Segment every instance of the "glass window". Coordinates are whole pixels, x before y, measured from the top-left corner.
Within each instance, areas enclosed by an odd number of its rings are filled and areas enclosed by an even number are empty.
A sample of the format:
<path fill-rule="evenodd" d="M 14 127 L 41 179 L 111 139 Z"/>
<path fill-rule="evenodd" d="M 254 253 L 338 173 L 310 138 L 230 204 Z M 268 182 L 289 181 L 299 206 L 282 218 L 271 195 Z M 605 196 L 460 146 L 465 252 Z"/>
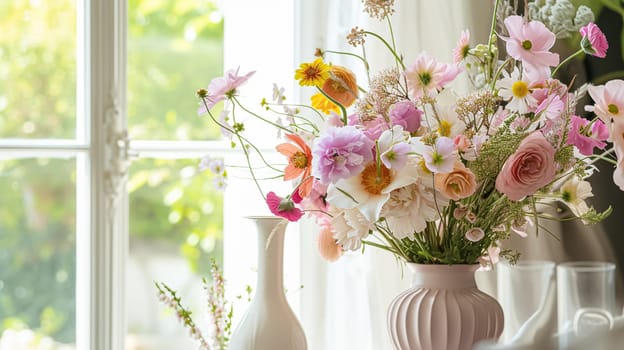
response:
<path fill-rule="evenodd" d="M 211 79 L 223 74 L 223 17 L 217 2 L 213 0 L 185 0 L 167 1 L 145 0 L 130 0 L 128 6 L 128 86 L 127 90 L 129 135 L 133 139 L 164 140 L 200 140 L 213 139 L 218 136 L 217 128 L 207 129 L 205 121 L 197 116 L 197 99 L 194 95 L 194 90 L 205 86 Z"/>
<path fill-rule="evenodd" d="M 34 342 L 54 342 L 62 344 L 75 343 L 76 304 L 76 159 L 25 158 L 21 159 L 0 160 L 0 243 L 0 337 L 0 349 L 17 349 L 20 343 L 29 339 Z"/>
<path fill-rule="evenodd" d="M 53 1 L 35 0 L 14 0 L 0 2 L 0 67 L 0 138 L 73 138 L 76 133 L 76 7 L 75 0 L 57 0 Z"/>
<path fill-rule="evenodd" d="M 211 279 L 209 271 L 212 258 L 221 266 L 223 262 L 223 194 L 216 190 L 208 172 L 198 173 L 199 160 L 206 147 L 196 141 L 216 140 L 220 138 L 219 130 L 197 115 L 198 100 L 193 91 L 207 85 L 210 80 L 223 74 L 223 16 L 218 2 L 213 0 L 180 0 L 174 1 L 128 0 L 127 113 L 128 131 L 138 157 L 131 164 L 128 181 L 129 211 L 129 253 L 126 271 L 126 297 L 128 334 L 126 340 L 126 349 L 163 350 L 196 347 L 195 343 L 173 313 L 158 300 L 154 282 L 162 282 L 178 291 L 184 305 L 193 311 L 195 322 L 206 325 L 206 309 L 202 278 Z M 181 147 L 184 151 L 170 152 Z"/>

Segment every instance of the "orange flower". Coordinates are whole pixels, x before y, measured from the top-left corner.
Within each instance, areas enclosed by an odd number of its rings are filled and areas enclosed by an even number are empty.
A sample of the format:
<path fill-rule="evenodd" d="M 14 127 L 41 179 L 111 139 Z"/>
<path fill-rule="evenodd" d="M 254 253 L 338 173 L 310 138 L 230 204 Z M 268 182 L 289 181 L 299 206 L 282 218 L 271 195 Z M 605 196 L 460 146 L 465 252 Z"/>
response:
<path fill-rule="evenodd" d="M 455 161 L 454 168 L 450 173 L 440 173 L 435 175 L 434 184 L 436 189 L 448 198 L 453 200 L 457 200 L 468 197 L 474 193 L 477 186 L 475 176 L 470 169 L 466 168 L 461 161 Z"/>
<path fill-rule="evenodd" d="M 346 108 L 352 105 L 355 101 L 358 95 L 358 88 L 355 74 L 343 66 L 333 65 L 330 71 L 329 78 L 324 83 L 321 89 L 329 96 Z"/>
<path fill-rule="evenodd" d="M 283 143 L 277 146 L 276 145 L 276 150 L 288 158 L 288 164 L 284 171 L 284 181 L 295 179 L 301 177 L 302 183 L 298 187 L 299 194 L 302 198 L 306 197 L 310 192 L 312 187 L 313 181 L 311 174 L 312 155 L 310 147 L 308 146 L 300 136 L 293 134 L 286 134 L 287 139 L 295 143 Z"/>
<path fill-rule="evenodd" d="M 323 113 L 328 114 L 332 111 L 337 113 L 341 113 L 339 107 L 328 99 L 321 93 L 317 93 L 313 95 L 312 94 L 311 98 L 311 103 L 312 107 L 323 112 Z"/>

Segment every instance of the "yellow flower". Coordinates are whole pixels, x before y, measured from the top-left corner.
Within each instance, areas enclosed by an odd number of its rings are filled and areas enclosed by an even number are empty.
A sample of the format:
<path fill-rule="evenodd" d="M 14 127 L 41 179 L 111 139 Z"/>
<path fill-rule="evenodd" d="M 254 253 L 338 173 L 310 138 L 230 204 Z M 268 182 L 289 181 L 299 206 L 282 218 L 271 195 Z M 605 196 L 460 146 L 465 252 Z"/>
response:
<path fill-rule="evenodd" d="M 301 86 L 321 86 L 329 77 L 330 73 L 330 66 L 323 62 L 322 58 L 318 58 L 311 63 L 302 63 L 295 73 L 295 79 L 298 80 Z"/>
<path fill-rule="evenodd" d="M 337 113 L 341 113 L 339 107 L 328 99 L 321 93 L 317 93 L 310 97 L 312 107 L 326 114 L 330 114 L 331 110 Z"/>

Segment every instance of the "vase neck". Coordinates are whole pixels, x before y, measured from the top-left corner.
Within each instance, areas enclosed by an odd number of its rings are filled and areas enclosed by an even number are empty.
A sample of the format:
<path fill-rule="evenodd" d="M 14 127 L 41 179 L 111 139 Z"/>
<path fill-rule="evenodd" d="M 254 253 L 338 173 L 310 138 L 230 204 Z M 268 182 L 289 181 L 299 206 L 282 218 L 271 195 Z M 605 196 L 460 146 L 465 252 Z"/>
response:
<path fill-rule="evenodd" d="M 477 287 L 475 282 L 474 273 L 479 267 L 479 265 L 447 265 L 425 264 L 417 264 L 409 263 L 408 265 L 413 274 L 412 286 L 416 288 L 427 288 L 452 289 L 473 288 Z"/>
<path fill-rule="evenodd" d="M 256 290 L 256 295 L 261 296 L 270 296 L 283 295 L 283 252 L 285 228 L 287 222 L 282 219 L 271 217 L 254 218 L 257 229 L 258 237 L 258 276 Z"/>

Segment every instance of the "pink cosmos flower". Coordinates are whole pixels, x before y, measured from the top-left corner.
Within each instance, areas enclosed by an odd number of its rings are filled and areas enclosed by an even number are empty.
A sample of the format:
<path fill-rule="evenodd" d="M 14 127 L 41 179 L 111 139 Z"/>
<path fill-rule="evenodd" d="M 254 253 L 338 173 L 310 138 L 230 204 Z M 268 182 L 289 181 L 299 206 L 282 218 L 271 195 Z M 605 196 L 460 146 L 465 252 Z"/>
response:
<path fill-rule="evenodd" d="M 201 98 L 204 100 L 201 103 L 197 114 L 202 115 L 206 113 L 219 102 L 227 97 L 232 97 L 235 93 L 237 88 L 246 83 L 255 72 L 253 71 L 241 76 L 238 75 L 239 71 L 239 67 L 235 70 L 228 70 L 223 77 L 216 78 L 211 81 L 207 89 L 207 95 Z"/>
<path fill-rule="evenodd" d="M 435 94 L 454 79 L 461 72 L 461 68 L 456 65 L 437 62 L 436 60 L 425 53 L 420 53 L 415 62 L 405 70 L 404 74 L 406 78 L 408 90 L 411 98 L 418 99 L 424 95 Z"/>
<path fill-rule="evenodd" d="M 567 144 L 574 145 L 579 149 L 580 153 L 587 156 L 593 154 L 593 148 L 603 149 L 606 145 L 605 139 L 606 141 L 609 136 L 609 131 L 606 125 L 601 120 L 597 120 L 589 127 L 590 121 L 572 114 L 570 121 L 571 123 L 569 133 L 568 132 Z"/>
<path fill-rule="evenodd" d="M 453 171 L 456 159 L 455 150 L 455 145 L 452 139 L 445 137 L 438 137 L 436 140 L 435 147 L 427 146 L 426 147 L 422 154 L 427 168 L 429 170 L 436 173 L 448 173 Z"/>
<path fill-rule="evenodd" d="M 393 126 L 398 125 L 402 126 L 405 131 L 412 133 L 416 132 L 420 128 L 422 116 L 423 112 L 417 109 L 415 105 L 412 101 L 407 100 L 403 100 L 396 103 L 391 107 L 390 112 L 390 119 Z"/>
<path fill-rule="evenodd" d="M 529 195 L 533 194 L 538 190 L 552 181 L 556 174 L 555 149 L 540 131 L 535 131 L 522 140 L 518 148 L 505 162 L 501 170 L 496 179 L 495 187 L 500 192 L 506 195 L 511 200 L 516 201 L 520 200 Z"/>
<path fill-rule="evenodd" d="M 462 31 L 456 47 L 453 50 L 453 62 L 457 64 L 463 60 L 467 55 L 470 48 L 469 46 L 470 34 L 467 29 Z"/>
<path fill-rule="evenodd" d="M 562 114 L 564 110 L 564 104 L 560 97 L 556 95 L 551 95 L 542 101 L 537 107 L 535 112 L 536 114 L 543 113 L 542 115 L 546 120 L 554 121 L 562 117 Z"/>
<path fill-rule="evenodd" d="M 588 89 L 589 94 L 596 103 L 592 106 L 586 106 L 585 110 L 594 112 L 599 117 L 608 125 L 611 125 L 611 121 L 624 120 L 624 81 L 619 79 L 617 79 L 608 81 L 605 85 L 596 86 L 590 85 Z"/>
<path fill-rule="evenodd" d="M 367 163 L 373 159 L 372 149 L 375 143 L 367 137 L 362 131 L 353 126 L 346 126 L 341 128 L 331 127 L 326 129 L 314 142 L 312 154 L 312 175 L 320 180 L 324 184 L 334 183 L 340 179 L 346 179 L 362 171 Z"/>
<path fill-rule="evenodd" d="M 614 122 L 613 126 L 611 138 L 612 138 L 614 146 L 616 152 L 617 160 L 616 168 L 613 174 L 613 179 L 615 184 L 619 186 L 620 190 L 624 191 L 624 121 L 619 121 L 615 123 Z"/>
<path fill-rule="evenodd" d="M 292 222 L 298 221 L 303 215 L 303 211 L 295 206 L 295 203 L 291 199 L 287 198 L 281 198 L 271 191 L 272 192 L 267 193 L 266 202 L 270 210 L 273 214 L 277 216 L 282 217 Z"/>
<path fill-rule="evenodd" d="M 542 128 L 542 132 L 546 134 L 550 131 L 556 126 L 564 123 L 564 103 L 558 95 L 550 95 L 540 103 L 537 107 L 535 111 L 536 114 L 540 115 L 540 121 L 544 123 L 544 125 Z"/>
<path fill-rule="evenodd" d="M 508 16 L 504 22 L 505 26 L 509 34 L 508 38 L 504 37 L 502 38 L 506 43 L 506 49 L 509 55 L 517 60 L 521 60 L 524 66 L 527 70 L 535 75 L 546 77 L 550 75 L 550 66 L 556 66 L 559 62 L 559 55 L 549 51 L 555 43 L 556 37 L 542 22 L 536 21 L 531 21 L 526 24 L 521 16 Z"/>
<path fill-rule="evenodd" d="M 592 55 L 596 57 L 602 58 L 606 57 L 606 52 L 609 46 L 606 37 L 597 25 L 591 22 L 584 26 L 578 29 L 582 36 L 581 43 L 581 47 L 585 53 Z"/>

